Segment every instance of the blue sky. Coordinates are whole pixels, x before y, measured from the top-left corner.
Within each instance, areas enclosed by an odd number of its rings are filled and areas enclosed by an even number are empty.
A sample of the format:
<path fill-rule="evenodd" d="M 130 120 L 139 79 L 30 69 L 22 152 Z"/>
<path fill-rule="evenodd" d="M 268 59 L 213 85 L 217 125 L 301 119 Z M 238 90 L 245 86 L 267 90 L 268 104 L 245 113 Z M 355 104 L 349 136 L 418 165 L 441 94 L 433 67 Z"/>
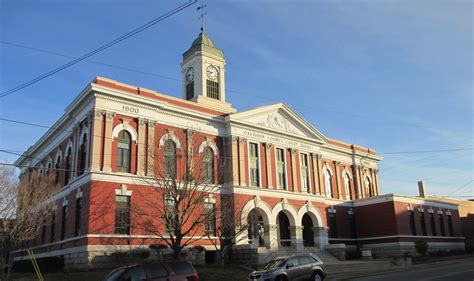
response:
<path fill-rule="evenodd" d="M 471 1 L 393 1 L 204 1 L 209 5 L 205 31 L 224 52 L 227 61 L 226 74 L 227 100 L 240 110 L 280 101 L 287 103 L 328 137 L 375 148 L 379 153 L 467 148 L 473 148 L 473 6 Z M 2 92 L 68 62 L 68 58 L 9 45 L 6 42 L 73 56 L 79 56 L 166 12 L 185 1 L 92 1 L 44 1 L 2 0 L 0 6 L 0 88 Z M 142 71 L 146 74 L 114 68 L 89 62 L 83 62 L 23 90 L 0 100 L 0 117 L 51 125 L 61 116 L 65 108 L 84 87 L 97 75 L 152 89 L 173 96 L 181 97 L 180 70 L 181 55 L 199 33 L 199 23 L 195 5 L 165 21 L 91 58 L 98 62 Z M 440 195 L 474 196 L 473 169 L 473 150 L 407 154 L 385 154 L 380 166 L 381 187 L 384 193 L 417 194 L 416 181 L 423 179 L 427 181 L 429 193 Z M 44 133 L 44 129 L 0 122 L 0 149 L 24 151 Z M 2 161 L 14 161 L 16 157 L 0 154 Z"/>

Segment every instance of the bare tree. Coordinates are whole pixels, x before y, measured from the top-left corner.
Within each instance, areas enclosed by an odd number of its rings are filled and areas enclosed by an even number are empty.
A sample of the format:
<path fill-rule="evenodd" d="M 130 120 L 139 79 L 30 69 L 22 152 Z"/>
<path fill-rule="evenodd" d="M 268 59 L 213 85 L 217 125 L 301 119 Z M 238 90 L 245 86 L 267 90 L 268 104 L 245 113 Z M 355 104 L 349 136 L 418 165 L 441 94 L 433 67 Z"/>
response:
<path fill-rule="evenodd" d="M 134 224 L 145 233 L 157 236 L 173 250 L 173 259 L 179 259 L 183 249 L 200 239 L 207 238 L 206 233 L 214 231 L 218 214 L 218 207 L 220 203 L 220 199 L 217 194 L 219 183 L 222 179 L 222 162 L 216 151 L 207 146 L 201 153 L 194 153 L 192 141 L 182 154 L 178 151 L 175 143 L 171 141 L 166 141 L 161 148 L 149 154 L 148 166 L 154 168 L 149 170 L 149 174 L 140 178 L 141 184 L 148 187 L 147 191 L 139 193 L 139 203 L 131 205 L 132 220 L 135 220 Z"/>
<path fill-rule="evenodd" d="M 206 233 L 209 239 L 215 248 L 217 253 L 217 263 L 224 265 L 228 254 L 236 244 L 244 239 L 247 240 L 247 235 L 240 235 L 248 231 L 249 227 L 248 219 L 243 222 L 241 221 L 241 217 L 247 217 L 247 214 L 240 214 L 234 210 L 233 196 L 229 195 L 222 201 L 224 201 L 221 205 L 219 216 L 219 224 L 215 231 L 212 235 L 218 238 L 218 240 L 212 239 L 210 231 Z"/>
<path fill-rule="evenodd" d="M 37 171 L 23 174 L 19 182 L 16 178 L 14 167 L 0 166 L 0 220 L 1 224 L 0 231 L 0 272 L 1 280 L 9 281 L 10 277 L 10 273 L 14 257 L 13 252 L 21 247 L 27 247 L 31 241 L 39 235 L 43 222 L 44 214 L 48 206 L 45 201 L 52 195 L 57 192 L 58 188 L 55 182 L 55 177 L 54 173 L 41 174 Z"/>

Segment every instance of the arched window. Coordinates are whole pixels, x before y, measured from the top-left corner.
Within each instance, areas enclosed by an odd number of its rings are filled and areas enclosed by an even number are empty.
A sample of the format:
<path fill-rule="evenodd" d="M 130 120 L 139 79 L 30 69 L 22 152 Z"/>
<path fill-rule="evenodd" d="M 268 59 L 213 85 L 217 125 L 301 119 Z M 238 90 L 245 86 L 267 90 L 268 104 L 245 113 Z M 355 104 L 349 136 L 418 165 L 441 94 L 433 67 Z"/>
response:
<path fill-rule="evenodd" d="M 168 178 L 169 177 L 176 177 L 176 147 L 175 143 L 171 140 L 170 141 L 169 139 L 165 141 L 164 146 L 164 166 L 163 164 L 164 172 L 164 176 Z"/>
<path fill-rule="evenodd" d="M 84 172 L 86 167 L 87 155 L 87 136 L 88 135 L 84 134 L 79 148 L 79 153 L 78 162 L 79 160 L 78 167 L 78 175 L 82 175 Z"/>
<path fill-rule="evenodd" d="M 131 172 L 130 168 L 131 152 L 131 135 L 125 130 L 121 130 L 123 131 L 120 131 L 118 136 L 117 157 L 117 171 L 120 172 L 130 173 Z"/>
<path fill-rule="evenodd" d="M 72 149 L 73 148 L 69 147 L 66 153 L 66 157 L 65 175 L 65 184 L 66 186 L 69 182 L 71 174 L 72 154 Z"/>
<path fill-rule="evenodd" d="M 331 175 L 327 168 L 325 169 L 324 170 L 325 185 L 326 191 L 326 195 L 327 197 L 331 197 L 332 195 Z"/>
<path fill-rule="evenodd" d="M 49 173 L 52 167 L 51 161 L 49 161 L 47 165 L 46 172 L 46 174 L 50 174 Z"/>
<path fill-rule="evenodd" d="M 203 178 L 204 182 L 209 183 L 214 183 L 214 155 L 212 150 L 210 147 L 206 147 L 203 152 Z"/>
<path fill-rule="evenodd" d="M 350 178 L 348 173 L 346 173 L 348 172 L 344 173 L 344 185 L 346 197 L 346 199 L 351 199 L 350 182 Z"/>
<path fill-rule="evenodd" d="M 61 157 L 59 154 L 56 159 L 55 166 L 55 183 L 58 184 L 59 182 L 60 171 L 61 163 Z"/>
<path fill-rule="evenodd" d="M 366 176 L 364 181 L 365 185 L 365 197 L 370 197 L 374 196 L 372 194 L 371 182 L 370 178 Z"/>

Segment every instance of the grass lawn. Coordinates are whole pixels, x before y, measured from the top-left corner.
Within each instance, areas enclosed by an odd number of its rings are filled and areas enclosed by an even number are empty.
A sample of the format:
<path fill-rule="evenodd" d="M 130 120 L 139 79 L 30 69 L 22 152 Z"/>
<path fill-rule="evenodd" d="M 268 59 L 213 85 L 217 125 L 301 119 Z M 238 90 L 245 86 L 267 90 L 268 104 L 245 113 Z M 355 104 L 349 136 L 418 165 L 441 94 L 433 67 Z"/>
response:
<path fill-rule="evenodd" d="M 201 281 L 236 281 L 247 280 L 247 277 L 250 271 L 234 265 L 228 265 L 224 266 L 196 266 Z M 44 273 L 43 276 L 45 281 L 102 281 L 106 275 L 111 271 L 109 269 L 105 271 L 92 271 L 82 272 L 60 273 Z M 38 280 L 35 274 L 31 273 L 14 273 L 12 276 L 12 280 L 19 281 L 34 281 Z"/>

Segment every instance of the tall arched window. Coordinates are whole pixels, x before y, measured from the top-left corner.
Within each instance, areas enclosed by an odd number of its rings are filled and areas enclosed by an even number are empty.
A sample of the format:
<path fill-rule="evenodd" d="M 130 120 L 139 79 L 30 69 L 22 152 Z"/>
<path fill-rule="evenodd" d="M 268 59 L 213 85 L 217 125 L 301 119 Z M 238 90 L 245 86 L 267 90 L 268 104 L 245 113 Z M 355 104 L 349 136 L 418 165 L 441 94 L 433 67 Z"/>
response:
<path fill-rule="evenodd" d="M 54 169 L 55 167 L 55 183 L 58 184 L 59 182 L 60 171 L 61 163 L 61 157 L 59 154 L 56 159 L 55 165 Z"/>
<path fill-rule="evenodd" d="M 71 174 L 72 154 L 72 149 L 70 146 L 66 152 L 66 156 L 65 176 L 65 184 L 66 186 L 69 182 Z"/>
<path fill-rule="evenodd" d="M 210 147 L 206 147 L 203 152 L 203 178 L 204 182 L 210 183 L 214 183 L 214 155 L 212 150 Z"/>
<path fill-rule="evenodd" d="M 87 136 L 85 133 L 82 138 L 81 143 L 79 149 L 79 153 L 78 162 L 79 160 L 78 167 L 78 175 L 82 175 L 84 172 L 86 167 L 87 151 Z"/>
<path fill-rule="evenodd" d="M 331 175 L 328 169 L 324 169 L 325 186 L 326 190 L 326 196 L 331 198 L 332 194 Z"/>
<path fill-rule="evenodd" d="M 350 182 L 350 178 L 348 173 L 346 173 L 348 172 L 344 173 L 344 185 L 346 197 L 346 199 L 351 199 Z"/>
<path fill-rule="evenodd" d="M 169 139 L 165 141 L 164 146 L 164 166 L 163 164 L 164 172 L 164 176 L 167 177 L 176 177 L 176 147 L 175 143 L 171 140 L 169 140 Z"/>
<path fill-rule="evenodd" d="M 365 197 L 372 197 L 372 191 L 370 178 L 366 176 L 364 181 L 365 185 Z"/>
<path fill-rule="evenodd" d="M 117 161 L 116 165 L 117 167 L 117 171 L 120 172 L 130 173 L 131 171 L 130 167 L 131 153 L 131 135 L 125 130 L 121 130 L 123 131 L 120 131 L 118 136 L 117 155 Z"/>

